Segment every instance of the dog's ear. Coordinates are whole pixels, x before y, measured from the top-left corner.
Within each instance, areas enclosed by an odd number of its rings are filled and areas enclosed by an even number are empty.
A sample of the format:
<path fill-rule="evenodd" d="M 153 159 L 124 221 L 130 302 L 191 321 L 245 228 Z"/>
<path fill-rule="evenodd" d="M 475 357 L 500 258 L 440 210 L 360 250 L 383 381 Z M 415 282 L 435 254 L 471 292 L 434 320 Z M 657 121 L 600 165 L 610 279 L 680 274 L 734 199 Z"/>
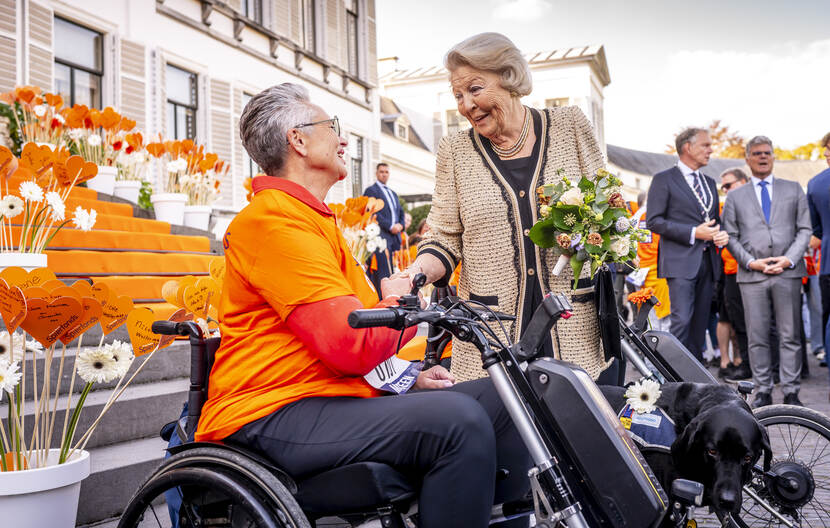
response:
<path fill-rule="evenodd" d="M 764 425 L 759 422 L 756 422 L 759 432 L 761 441 L 761 445 L 764 455 L 763 468 L 766 473 L 770 470 L 772 457 L 773 453 L 771 448 L 767 431 Z"/>
<path fill-rule="evenodd" d="M 683 478 L 692 478 L 699 468 L 702 451 L 702 446 L 700 445 L 699 434 L 703 422 L 698 416 L 688 424 L 670 447 L 675 468 L 679 476 Z"/>

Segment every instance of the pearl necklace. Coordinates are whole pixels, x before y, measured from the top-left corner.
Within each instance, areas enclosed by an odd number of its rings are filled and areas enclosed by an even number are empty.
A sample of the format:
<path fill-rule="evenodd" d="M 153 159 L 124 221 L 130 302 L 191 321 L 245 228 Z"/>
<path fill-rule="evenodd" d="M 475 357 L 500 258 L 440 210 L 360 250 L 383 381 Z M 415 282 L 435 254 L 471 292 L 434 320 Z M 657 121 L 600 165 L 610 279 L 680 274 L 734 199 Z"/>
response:
<path fill-rule="evenodd" d="M 511 158 L 518 154 L 523 148 L 526 142 L 528 136 L 530 123 L 530 116 L 526 106 L 524 109 L 525 110 L 523 127 L 520 136 L 514 145 L 506 149 L 502 149 L 492 142 L 491 145 L 495 153 L 501 158 Z"/>

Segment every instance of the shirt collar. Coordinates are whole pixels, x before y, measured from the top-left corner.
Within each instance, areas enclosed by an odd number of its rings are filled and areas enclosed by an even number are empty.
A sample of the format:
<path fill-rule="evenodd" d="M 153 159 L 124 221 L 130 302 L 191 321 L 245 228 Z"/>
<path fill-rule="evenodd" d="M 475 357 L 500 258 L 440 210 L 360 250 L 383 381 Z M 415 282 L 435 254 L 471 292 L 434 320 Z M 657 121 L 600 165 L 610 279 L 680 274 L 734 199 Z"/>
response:
<path fill-rule="evenodd" d="M 333 216 L 333 212 L 329 209 L 327 205 L 320 201 L 314 196 L 304 187 L 292 181 L 283 178 L 265 175 L 267 176 L 255 176 L 252 181 L 252 190 L 256 194 L 263 190 L 269 189 L 273 189 L 281 191 L 298 200 L 310 207 L 319 213 L 326 216 Z"/>
<path fill-rule="evenodd" d="M 754 176 L 751 176 L 751 178 L 753 185 L 757 187 L 760 186 L 760 181 L 765 181 L 769 183 L 769 184 L 768 188 L 772 186 L 773 182 L 774 175 L 772 173 L 763 180 Z"/>
<path fill-rule="evenodd" d="M 679 160 L 678 159 L 677 165 L 684 177 L 687 177 L 696 171 L 687 166 L 686 164 Z"/>

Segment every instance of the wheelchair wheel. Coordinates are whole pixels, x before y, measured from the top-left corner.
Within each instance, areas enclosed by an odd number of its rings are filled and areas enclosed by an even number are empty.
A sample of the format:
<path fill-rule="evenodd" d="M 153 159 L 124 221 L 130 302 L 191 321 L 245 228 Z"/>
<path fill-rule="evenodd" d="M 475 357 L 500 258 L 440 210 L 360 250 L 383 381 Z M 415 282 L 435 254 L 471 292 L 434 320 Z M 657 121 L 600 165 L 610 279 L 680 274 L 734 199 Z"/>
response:
<path fill-rule="evenodd" d="M 757 498 L 753 497 L 744 489 L 742 509 L 739 515 L 732 516 L 732 527 L 743 528 L 785 526 L 778 514 L 796 527 L 830 527 L 830 420 L 822 413 L 802 407 L 785 405 L 771 405 L 755 410 L 755 416 L 766 427 L 773 453 L 771 470 L 782 477 L 773 479 L 756 472 L 748 487 Z M 778 515 L 770 512 L 771 507 Z"/>
<path fill-rule="evenodd" d="M 198 527 L 223 528 L 251 527 L 264 528 L 312 528 L 289 491 L 275 475 L 249 458 L 222 448 L 203 447 L 187 450 L 167 459 L 138 490 L 126 508 L 118 524 L 119 528 L 147 527 L 162 528 L 177 526 L 184 528 Z M 168 504 L 181 503 L 171 514 Z"/>

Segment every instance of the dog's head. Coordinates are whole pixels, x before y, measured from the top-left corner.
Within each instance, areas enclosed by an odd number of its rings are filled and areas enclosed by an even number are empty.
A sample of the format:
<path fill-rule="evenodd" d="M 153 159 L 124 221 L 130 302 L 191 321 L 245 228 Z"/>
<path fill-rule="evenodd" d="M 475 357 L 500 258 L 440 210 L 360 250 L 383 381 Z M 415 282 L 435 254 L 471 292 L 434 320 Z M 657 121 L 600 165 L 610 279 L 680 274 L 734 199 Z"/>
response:
<path fill-rule="evenodd" d="M 742 486 L 750 481 L 752 467 L 764 453 L 764 469 L 769 470 L 772 454 L 766 430 L 748 410 L 739 405 L 723 404 L 708 409 L 694 418 L 678 437 L 672 446 L 672 455 L 675 468 L 679 477 L 700 482 L 705 486 L 704 504 L 708 504 L 718 511 L 738 513 L 742 502 Z"/>

